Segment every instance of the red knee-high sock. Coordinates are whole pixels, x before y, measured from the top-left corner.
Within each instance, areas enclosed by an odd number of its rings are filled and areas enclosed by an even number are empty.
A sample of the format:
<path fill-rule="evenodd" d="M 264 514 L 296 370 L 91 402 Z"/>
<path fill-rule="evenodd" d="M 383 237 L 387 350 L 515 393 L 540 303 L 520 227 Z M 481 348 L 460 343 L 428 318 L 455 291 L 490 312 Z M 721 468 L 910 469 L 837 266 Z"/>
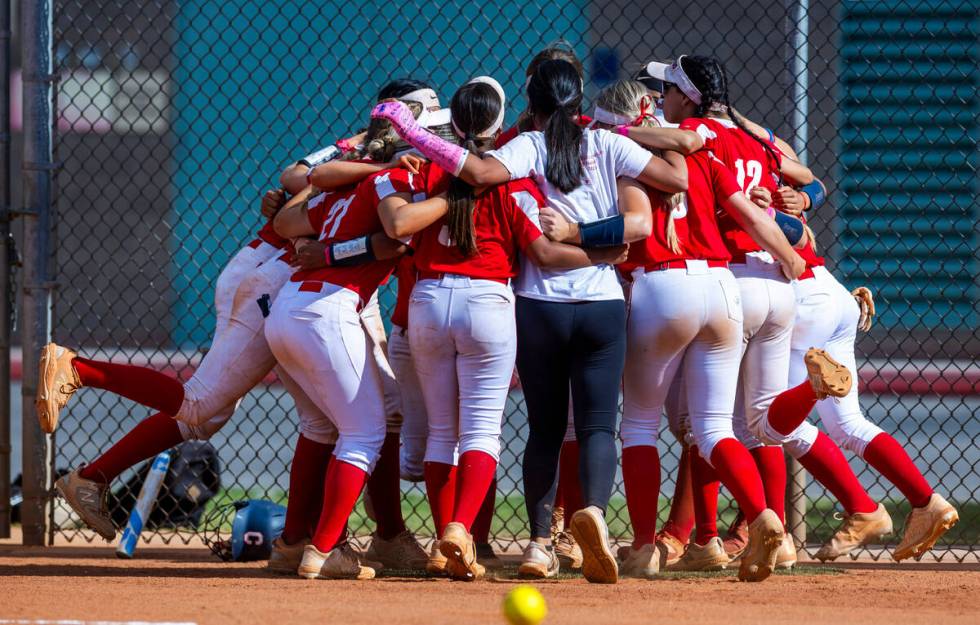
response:
<path fill-rule="evenodd" d="M 457 468 L 453 465 L 434 462 L 425 462 L 423 469 L 427 494 L 437 537 L 441 537 L 446 526 L 451 520 L 453 514 L 456 485 Z"/>
<path fill-rule="evenodd" d="M 622 458 L 622 468 L 628 512 L 634 533 L 633 548 L 638 549 L 644 545 L 652 544 L 655 538 L 660 484 L 660 460 L 657 446 L 633 446 L 623 449 Z"/>
<path fill-rule="evenodd" d="M 161 373 L 142 367 L 95 361 L 77 357 L 72 362 L 75 369 L 84 385 L 106 390 L 169 415 L 175 415 L 179 409 L 184 397 L 183 385 L 175 379 Z"/>
<path fill-rule="evenodd" d="M 183 439 L 176 421 L 166 414 L 157 413 L 140 422 L 121 439 L 100 456 L 78 472 L 81 477 L 103 483 L 109 483 L 123 471 L 139 462 L 153 457 L 165 450 L 181 443 Z"/>
<path fill-rule="evenodd" d="M 295 544 L 311 535 L 312 529 L 316 526 L 322 504 L 325 475 L 334 446 L 314 442 L 301 434 L 297 440 L 290 471 L 288 499 L 284 527 L 282 537 L 287 544 Z"/>
<path fill-rule="evenodd" d="M 761 478 L 752 456 L 740 442 L 733 438 L 726 438 L 716 444 L 711 454 L 711 463 L 720 479 L 732 494 L 750 524 L 767 508 L 765 494 Z"/>
<path fill-rule="evenodd" d="M 497 460 L 486 452 L 473 450 L 464 453 L 459 457 L 454 508 L 451 521 L 460 523 L 470 530 L 477 515 L 486 498 L 488 490 L 496 475 Z"/>
<path fill-rule="evenodd" d="M 870 497 L 858 480 L 838 446 L 824 432 L 819 432 L 815 441 L 808 452 L 799 458 L 801 465 L 820 483 L 833 493 L 848 514 L 874 512 L 878 506 Z"/>
<path fill-rule="evenodd" d="M 564 508 L 564 529 L 568 529 L 573 513 L 585 507 L 579 474 L 579 444 L 577 440 L 563 442 L 559 464 L 559 483 L 562 490 L 562 501 Z"/>
<path fill-rule="evenodd" d="M 388 432 L 381 450 L 379 459 L 367 483 L 367 491 L 371 499 L 376 522 L 376 532 L 381 539 L 389 540 L 406 530 L 401 508 L 400 469 L 400 434 Z"/>
<path fill-rule="evenodd" d="M 787 476 L 785 459 L 782 446 L 764 446 L 750 450 L 762 480 L 767 507 L 775 511 L 779 517 L 781 522 L 785 525 L 785 497 L 787 482 Z"/>
<path fill-rule="evenodd" d="M 489 536 L 492 524 L 495 507 L 497 488 L 497 479 L 495 474 L 483 502 L 477 515 L 473 523 L 472 534 L 474 538 L 474 542 L 480 544 L 485 544 L 489 543 Z"/>
<path fill-rule="evenodd" d="M 769 424 L 778 432 L 787 435 L 794 431 L 808 416 L 815 406 L 817 400 L 810 382 L 806 381 L 798 386 L 785 390 L 776 397 L 771 404 L 767 416 Z"/>
<path fill-rule="evenodd" d="M 689 542 L 691 531 L 695 523 L 691 470 L 691 454 L 690 447 L 684 446 L 679 460 L 677 477 L 668 520 L 662 528 L 661 533 L 668 533 L 685 544 Z"/>
<path fill-rule="evenodd" d="M 345 533 L 348 520 L 355 504 L 367 480 L 367 472 L 344 461 L 334 458 L 329 465 L 324 483 L 323 500 L 319 521 L 311 541 L 318 550 L 324 553 L 334 548 Z"/>
<path fill-rule="evenodd" d="M 701 457 L 697 446 L 691 446 L 690 455 L 693 511 L 696 524 L 695 543 L 703 546 L 712 538 L 718 536 L 717 525 L 717 514 L 719 487 L 720 483 L 715 471 L 708 462 Z"/>
<path fill-rule="evenodd" d="M 863 458 L 898 488 L 909 501 L 913 507 L 922 507 L 926 505 L 933 494 L 933 490 L 900 444 L 889 434 L 881 432 L 866 446 Z"/>

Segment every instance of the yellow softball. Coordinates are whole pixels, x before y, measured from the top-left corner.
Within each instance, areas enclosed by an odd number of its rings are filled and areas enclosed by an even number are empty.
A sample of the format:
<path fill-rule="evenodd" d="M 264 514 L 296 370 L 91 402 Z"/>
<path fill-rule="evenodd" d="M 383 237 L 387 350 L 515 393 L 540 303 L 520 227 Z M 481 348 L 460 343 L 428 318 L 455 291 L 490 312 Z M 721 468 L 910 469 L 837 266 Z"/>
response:
<path fill-rule="evenodd" d="M 522 585 L 514 588 L 505 596 L 503 604 L 503 611 L 507 621 L 513 625 L 536 625 L 542 621 L 547 614 L 547 606 L 544 598 L 538 590 L 532 586 Z"/>

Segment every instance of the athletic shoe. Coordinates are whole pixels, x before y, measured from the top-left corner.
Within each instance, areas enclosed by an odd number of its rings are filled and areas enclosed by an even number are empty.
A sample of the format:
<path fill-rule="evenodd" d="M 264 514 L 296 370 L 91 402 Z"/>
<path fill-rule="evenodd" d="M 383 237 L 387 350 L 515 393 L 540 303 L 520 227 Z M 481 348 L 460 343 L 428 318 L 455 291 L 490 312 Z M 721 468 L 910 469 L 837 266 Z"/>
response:
<path fill-rule="evenodd" d="M 852 385 L 852 376 L 850 371 L 834 359 L 824 350 L 812 347 L 805 353 L 804 360 L 808 374 L 808 379 L 818 400 L 822 400 L 829 396 L 844 397 L 849 393 Z"/>
<path fill-rule="evenodd" d="M 560 571 L 560 563 L 553 548 L 533 541 L 524 549 L 521 563 L 518 569 L 518 576 L 522 578 L 549 578 L 554 576 Z"/>
<path fill-rule="evenodd" d="M 729 527 L 723 540 L 723 546 L 731 561 L 736 561 L 742 556 L 748 544 L 749 535 L 748 524 L 740 510 L 733 524 Z"/>
<path fill-rule="evenodd" d="M 108 485 L 80 477 L 78 468 L 58 479 L 55 483 L 56 489 L 68 504 L 78 515 L 86 525 L 108 541 L 115 539 L 116 532 L 107 506 Z"/>
<path fill-rule="evenodd" d="M 919 557 L 932 548 L 940 537 L 960 520 L 956 509 L 937 493 L 933 493 L 925 507 L 913 508 L 906 520 L 903 538 L 893 553 L 893 560 L 898 561 L 914 556 Z"/>
<path fill-rule="evenodd" d="M 478 561 L 485 561 L 489 560 L 493 561 L 500 560 L 494 551 L 492 545 L 488 543 L 475 543 L 476 556 Z"/>
<path fill-rule="evenodd" d="M 367 580 L 375 577 L 375 569 L 368 567 L 362 566 L 357 556 L 347 542 L 325 553 L 321 552 L 313 545 L 309 544 L 304 547 L 303 555 L 297 571 L 299 576 L 309 579 L 348 579 Z"/>
<path fill-rule="evenodd" d="M 665 552 L 657 544 L 645 544 L 638 549 L 630 547 L 626 558 L 622 559 L 620 570 L 624 575 L 649 579 L 655 578 L 661 570 L 665 556 Z"/>
<path fill-rule="evenodd" d="M 411 532 L 405 530 L 389 540 L 382 539 L 377 533 L 372 533 L 372 539 L 371 544 L 364 556 L 366 559 L 378 562 L 386 569 L 403 570 L 421 570 L 425 568 L 429 557 Z"/>
<path fill-rule="evenodd" d="M 797 552 L 792 536 L 788 532 L 784 532 L 783 540 L 777 552 L 775 568 L 779 570 L 789 570 L 798 563 Z"/>
<path fill-rule="evenodd" d="M 446 567 L 447 563 L 447 558 L 441 552 L 439 548 L 439 540 L 434 540 L 431 547 L 425 569 L 428 574 L 439 576 L 447 575 Z"/>
<path fill-rule="evenodd" d="M 705 545 L 701 546 L 692 541 L 687 546 L 683 554 L 676 563 L 668 567 L 668 571 L 718 571 L 726 569 L 729 565 L 730 559 L 725 551 L 723 543 L 720 537 L 714 536 Z"/>
<path fill-rule="evenodd" d="M 857 513 L 840 517 L 844 521 L 834 534 L 817 552 L 814 557 L 823 562 L 832 561 L 839 557 L 845 556 L 855 549 L 879 540 L 893 531 L 892 519 L 883 505 L 879 503 L 877 508 L 874 512 L 866 513 Z"/>
<path fill-rule="evenodd" d="M 560 531 L 553 543 L 554 547 L 554 551 L 562 567 L 573 569 L 581 569 L 583 558 L 581 549 L 570 532 Z"/>
<path fill-rule="evenodd" d="M 593 583 L 616 583 L 618 579 L 618 565 L 608 543 L 608 529 L 604 519 L 603 511 L 595 506 L 589 506 L 574 513 L 571 524 L 571 531 L 583 554 L 583 560 L 582 571 L 587 580 Z"/>
<path fill-rule="evenodd" d="M 267 571 L 278 574 L 297 574 L 298 570 L 303 558 L 305 547 L 310 544 L 308 538 L 289 546 L 280 536 L 273 541 L 271 554 L 266 569 Z"/>
<path fill-rule="evenodd" d="M 60 410 L 65 407 L 73 393 L 83 385 L 71 362 L 78 354 L 54 343 L 48 343 L 41 351 L 39 358 L 38 389 L 35 403 L 37 415 L 41 429 L 46 433 L 53 433 L 58 425 Z"/>
<path fill-rule="evenodd" d="M 677 563 L 683 555 L 685 550 L 685 544 L 680 540 L 668 532 L 661 532 L 656 537 L 655 543 L 659 545 L 664 554 L 664 566 L 668 567 Z"/>
<path fill-rule="evenodd" d="M 472 537 L 462 523 L 452 522 L 447 525 L 439 544 L 439 550 L 447 558 L 446 571 L 452 578 L 464 581 L 473 581 L 484 575 L 485 571 L 483 566 L 477 563 L 475 549 Z"/>
<path fill-rule="evenodd" d="M 554 507 L 552 512 L 550 532 L 552 541 L 553 544 L 557 544 L 559 535 L 564 531 L 564 508 L 559 506 L 560 507 Z"/>
<path fill-rule="evenodd" d="M 742 555 L 738 576 L 741 581 L 757 582 L 762 581 L 771 575 L 775 567 L 778 552 L 782 544 L 784 532 L 782 524 L 774 511 L 767 508 L 749 525 L 749 543 Z"/>

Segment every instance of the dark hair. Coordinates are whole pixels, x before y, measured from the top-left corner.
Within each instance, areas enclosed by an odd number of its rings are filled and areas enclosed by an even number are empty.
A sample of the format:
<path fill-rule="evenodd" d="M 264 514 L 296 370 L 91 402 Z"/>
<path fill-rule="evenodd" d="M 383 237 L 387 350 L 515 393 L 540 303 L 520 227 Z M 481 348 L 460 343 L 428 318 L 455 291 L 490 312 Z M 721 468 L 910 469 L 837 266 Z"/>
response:
<path fill-rule="evenodd" d="M 431 88 L 428 84 L 418 80 L 410 78 L 399 78 L 391 81 L 381 88 L 376 99 L 379 101 L 394 98 L 399 98 L 407 94 L 420 89 Z"/>
<path fill-rule="evenodd" d="M 472 153 L 479 155 L 493 147 L 493 139 L 488 137 L 477 138 L 476 134 L 480 133 L 490 127 L 496 119 L 502 106 L 501 99 L 493 87 L 485 83 L 468 83 L 460 88 L 454 95 L 451 104 L 451 111 L 453 123 L 460 133 L 464 133 L 460 143 Z M 463 255 L 468 257 L 476 255 L 478 251 L 475 233 L 473 188 L 460 178 L 452 178 L 448 188 L 447 196 L 448 202 L 447 226 L 450 239 Z"/>
<path fill-rule="evenodd" d="M 583 130 L 572 118 L 579 113 L 583 97 L 582 80 L 571 63 L 561 60 L 550 60 L 542 63 L 531 77 L 527 90 L 532 115 L 548 119 L 544 125 L 544 133 L 547 152 L 546 179 L 565 194 L 580 186 L 583 173 L 580 155 Z"/>
<path fill-rule="evenodd" d="M 546 61 L 553 60 L 561 60 L 566 61 L 574 67 L 580 77 L 584 80 L 584 66 L 573 50 L 571 43 L 564 39 L 559 39 L 538 52 L 529 63 L 525 75 L 529 77 L 535 73 L 540 65 Z M 533 116 L 526 109 L 518 117 L 517 126 L 520 132 L 524 132 L 533 129 Z"/>
<path fill-rule="evenodd" d="M 710 110 L 717 104 L 722 105 L 729 118 L 740 130 L 760 143 L 773 162 L 773 169 L 780 178 L 780 184 L 782 178 L 778 165 L 780 160 L 776 152 L 769 143 L 763 140 L 747 129 L 730 104 L 727 73 L 722 63 L 715 58 L 703 56 L 683 56 L 680 61 L 683 70 L 702 94 L 701 101 L 695 114 L 696 117 L 705 117 Z"/>

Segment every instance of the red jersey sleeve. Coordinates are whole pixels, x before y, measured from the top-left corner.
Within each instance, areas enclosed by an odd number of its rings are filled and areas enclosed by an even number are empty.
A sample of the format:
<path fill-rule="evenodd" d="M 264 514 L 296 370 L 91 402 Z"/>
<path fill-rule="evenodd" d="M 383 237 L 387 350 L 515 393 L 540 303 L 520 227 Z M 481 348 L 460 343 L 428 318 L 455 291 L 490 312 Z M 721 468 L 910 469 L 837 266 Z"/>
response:
<path fill-rule="evenodd" d="M 531 214 L 537 214 L 542 206 L 546 206 L 546 201 L 535 184 L 530 179 L 521 179 L 506 185 L 508 205 L 511 211 L 510 219 L 516 241 L 521 250 L 525 250 L 533 242 L 542 235 L 540 228 L 527 216 Z"/>
<path fill-rule="evenodd" d="M 396 193 L 407 193 L 414 194 L 423 190 L 424 180 L 405 169 L 399 168 L 393 168 L 376 174 L 374 178 L 374 191 L 378 202 Z"/>
<path fill-rule="evenodd" d="M 718 134 L 699 118 L 687 118 L 679 125 L 679 129 L 692 131 L 698 134 L 702 139 L 704 144 L 704 148 L 711 150 L 715 149 L 718 138 Z"/>
<path fill-rule="evenodd" d="M 315 196 L 308 201 L 307 208 L 307 217 L 310 224 L 314 231 L 318 233 L 326 218 L 326 213 L 329 209 L 331 203 L 327 200 L 331 193 L 327 192 L 323 192 Z"/>
<path fill-rule="evenodd" d="M 716 198 L 719 204 L 737 192 L 741 192 L 741 188 L 736 178 L 720 159 L 711 154 L 707 160 L 712 187 L 714 188 Z"/>

